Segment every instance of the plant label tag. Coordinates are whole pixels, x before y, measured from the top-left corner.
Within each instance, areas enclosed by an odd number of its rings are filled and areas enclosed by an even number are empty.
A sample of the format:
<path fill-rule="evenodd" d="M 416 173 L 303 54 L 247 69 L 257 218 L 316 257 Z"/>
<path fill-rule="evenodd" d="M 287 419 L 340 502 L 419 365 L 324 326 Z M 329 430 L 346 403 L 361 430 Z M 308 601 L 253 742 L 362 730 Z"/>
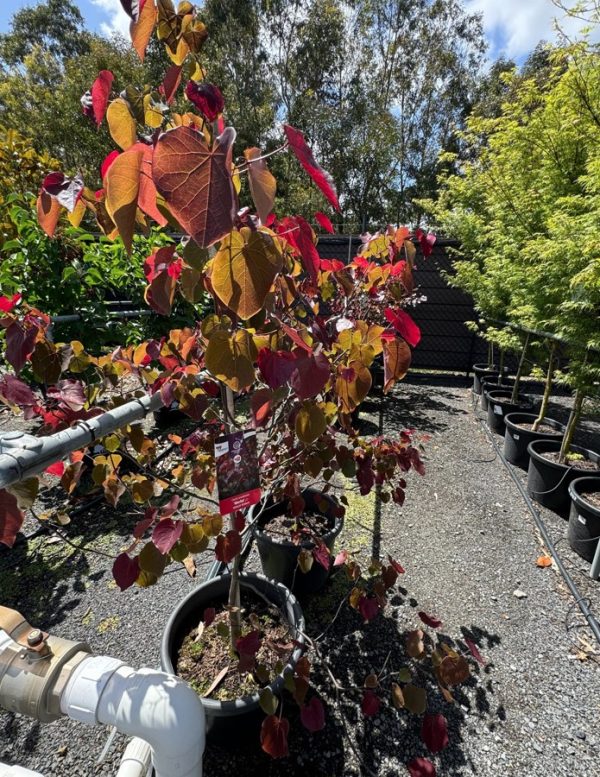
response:
<path fill-rule="evenodd" d="M 515 440 L 519 440 L 520 439 L 520 435 L 515 433 L 514 432 L 513 437 Z"/>
<path fill-rule="evenodd" d="M 494 405 L 494 407 L 493 409 L 495 414 L 499 415 L 503 415 L 502 407 L 499 405 Z"/>
<path fill-rule="evenodd" d="M 586 518 L 583 516 L 579 514 L 577 516 L 578 520 L 581 524 L 586 525 L 587 523 Z"/>
<path fill-rule="evenodd" d="M 261 497 L 260 474 L 258 459 L 256 433 L 252 431 L 239 431 L 217 438 L 214 448 L 215 452 L 217 481 L 219 496 L 219 508 L 222 516 L 246 508 L 259 502 Z"/>

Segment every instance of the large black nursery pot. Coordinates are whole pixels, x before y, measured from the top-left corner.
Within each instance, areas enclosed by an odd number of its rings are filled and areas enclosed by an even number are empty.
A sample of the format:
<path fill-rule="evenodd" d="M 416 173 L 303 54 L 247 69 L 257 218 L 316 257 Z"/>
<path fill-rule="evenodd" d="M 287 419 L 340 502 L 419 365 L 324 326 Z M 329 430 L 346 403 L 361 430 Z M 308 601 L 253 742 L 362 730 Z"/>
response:
<path fill-rule="evenodd" d="M 298 557 L 302 549 L 313 549 L 314 543 L 309 540 L 298 545 L 288 540 L 276 541 L 264 531 L 264 527 L 272 517 L 282 515 L 286 512 L 287 501 L 268 504 L 261 513 L 253 528 L 264 574 L 268 577 L 281 582 L 297 595 L 313 594 L 325 586 L 330 573 L 332 560 L 327 570 L 315 559 L 309 572 L 302 572 L 298 565 Z M 321 539 L 332 553 L 335 541 L 343 526 L 343 519 L 335 514 L 339 507 L 336 500 L 313 489 L 307 489 L 301 493 L 308 511 L 328 517 L 330 529 Z M 261 507 L 260 503 L 254 506 L 249 513 L 248 518 L 250 523 Z M 320 509 L 322 500 L 328 504 L 327 510 Z"/>
<path fill-rule="evenodd" d="M 554 419 L 546 418 L 542 421 L 542 425 L 548 426 L 555 430 L 555 433 L 539 431 L 534 432 L 529 429 L 523 428 L 517 425 L 523 423 L 533 424 L 537 417 L 535 414 L 515 412 L 505 416 L 505 423 L 504 456 L 507 461 L 522 468 L 527 469 L 529 462 L 528 446 L 530 442 L 541 439 L 546 440 L 562 440 L 565 430 L 565 426 Z"/>
<path fill-rule="evenodd" d="M 474 364 L 472 369 L 473 371 L 473 393 L 480 395 L 482 389 L 481 382 L 484 377 L 498 378 L 499 374 L 499 371 L 496 365 L 489 366 L 486 364 Z M 503 367 L 503 373 L 505 376 L 509 371 L 507 367 Z"/>
<path fill-rule="evenodd" d="M 225 574 L 211 579 L 199 585 L 175 607 L 164 630 L 160 650 L 161 668 L 168 673 L 177 674 L 177 656 L 185 637 L 201 621 L 205 608 L 217 600 L 227 601 L 231 575 Z M 233 700 L 223 701 L 200 697 L 206 716 L 206 732 L 213 740 L 234 743 L 242 739 L 246 741 L 258 740 L 260 726 L 265 716 L 259 705 L 259 693 Z M 280 610 L 288 620 L 295 634 L 294 638 L 297 644 L 289 663 L 270 686 L 276 696 L 284 689 L 284 674 L 293 670 L 303 652 L 305 624 L 301 608 L 293 594 L 282 584 L 257 574 L 241 574 L 240 579 L 241 590 L 246 589 L 265 598 Z"/>
<path fill-rule="evenodd" d="M 600 507 L 595 506 L 585 499 L 586 494 L 593 492 L 600 492 L 600 476 L 575 478 L 569 485 L 569 492 L 571 503 L 568 531 L 568 537 L 571 548 L 580 556 L 591 563 L 594 558 L 600 534 Z"/>
<path fill-rule="evenodd" d="M 527 395 L 519 394 L 517 403 L 511 402 L 512 389 L 500 389 L 487 392 L 488 401 L 487 416 L 488 424 L 491 430 L 499 434 L 505 435 L 505 416 L 514 412 L 524 412 L 533 409 L 533 400 Z"/>
<path fill-rule="evenodd" d="M 561 440 L 542 440 L 532 441 L 527 448 L 530 458 L 527 481 L 527 490 L 529 494 L 535 501 L 567 518 L 570 506 L 569 485 L 572 481 L 582 476 L 582 470 L 567 464 L 560 464 L 544 458 L 543 453 L 560 451 Z M 571 452 L 580 454 L 586 459 L 596 462 L 600 461 L 600 455 L 593 451 L 572 445 Z"/>
<path fill-rule="evenodd" d="M 482 410 L 487 411 L 489 403 L 488 396 L 489 391 L 500 390 L 508 390 L 512 392 L 512 388 L 514 384 L 514 379 L 503 377 L 502 383 L 498 384 L 498 377 L 488 378 L 484 378 L 481 382 L 482 390 L 480 396 L 480 406 Z"/>

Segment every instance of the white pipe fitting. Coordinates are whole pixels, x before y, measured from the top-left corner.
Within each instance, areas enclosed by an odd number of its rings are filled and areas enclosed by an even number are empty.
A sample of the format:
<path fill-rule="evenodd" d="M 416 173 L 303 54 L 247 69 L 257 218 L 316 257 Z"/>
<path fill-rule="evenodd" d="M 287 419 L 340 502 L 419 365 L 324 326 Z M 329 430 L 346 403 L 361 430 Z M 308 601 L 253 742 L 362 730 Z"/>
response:
<path fill-rule="evenodd" d="M 44 777 L 41 773 L 32 771 L 19 766 L 14 765 L 12 766 L 0 763 L 0 777 Z"/>
<path fill-rule="evenodd" d="M 146 741 L 136 737 L 129 741 L 122 758 L 116 777 L 146 777 L 150 770 L 152 759 L 152 751 L 150 746 Z"/>
<path fill-rule="evenodd" d="M 144 668 L 137 671 L 115 659 L 91 656 L 80 663 L 72 673 L 61 699 L 61 709 L 64 714 L 86 723 L 101 723 L 114 726 L 121 733 L 144 740 L 150 745 L 156 777 L 202 777 L 202 758 L 205 742 L 205 716 L 203 707 L 196 693 L 182 680 L 166 673 Z M 130 771 L 138 777 L 144 773 Z"/>

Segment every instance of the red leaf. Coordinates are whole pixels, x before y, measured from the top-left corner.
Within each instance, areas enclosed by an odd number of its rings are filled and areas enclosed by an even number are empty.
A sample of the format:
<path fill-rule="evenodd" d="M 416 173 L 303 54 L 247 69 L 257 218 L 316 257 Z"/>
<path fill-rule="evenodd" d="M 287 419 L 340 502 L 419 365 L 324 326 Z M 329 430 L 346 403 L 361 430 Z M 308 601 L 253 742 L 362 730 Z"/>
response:
<path fill-rule="evenodd" d="M 320 266 L 320 258 L 314 242 L 312 229 L 307 221 L 299 216 L 294 217 L 286 217 L 280 224 L 279 232 L 285 232 L 285 238 L 300 254 L 303 267 L 310 277 L 312 282 L 316 284 L 318 279 L 318 273 Z"/>
<path fill-rule="evenodd" d="M 165 505 L 161 507 L 160 512 L 161 518 L 165 518 L 170 517 L 176 512 L 179 506 L 181 499 L 179 495 L 175 494 L 171 498 Z"/>
<path fill-rule="evenodd" d="M 152 541 L 155 546 L 162 554 L 166 555 L 178 541 L 182 533 L 183 527 L 183 521 L 180 520 L 174 521 L 170 518 L 162 518 L 155 527 L 152 534 Z"/>
<path fill-rule="evenodd" d="M 296 366 L 296 361 L 294 355 L 288 351 L 273 351 L 267 348 L 263 348 L 259 350 L 257 362 L 260 371 L 265 381 L 270 388 L 274 390 L 286 384 L 289 380 Z"/>
<path fill-rule="evenodd" d="M 54 475 L 60 477 L 64 474 L 65 468 L 64 462 L 60 461 L 51 465 L 44 470 L 46 473 Z"/>
<path fill-rule="evenodd" d="M 423 719 L 421 731 L 421 739 L 432 753 L 437 753 L 444 749 L 448 744 L 447 723 L 446 719 L 443 715 L 426 713 Z"/>
<path fill-rule="evenodd" d="M 80 381 L 72 379 L 60 380 L 55 386 L 49 388 L 47 393 L 49 397 L 65 405 L 70 409 L 74 411 L 80 410 L 84 407 L 86 400 L 82 383 Z"/>
<path fill-rule="evenodd" d="M 238 554 L 241 550 L 241 538 L 239 533 L 234 530 L 230 530 L 224 535 L 219 535 L 216 540 L 215 555 L 218 560 L 227 564 L 231 562 Z"/>
<path fill-rule="evenodd" d="M 436 235 L 432 233 L 425 234 L 421 229 L 417 229 L 415 235 L 419 241 L 422 253 L 424 258 L 428 258 L 431 254 L 433 250 L 433 246 L 436 241 Z"/>
<path fill-rule="evenodd" d="M 213 622 L 215 620 L 216 614 L 215 608 L 209 607 L 211 608 L 205 608 L 203 615 L 203 622 L 205 627 L 209 627 Z"/>
<path fill-rule="evenodd" d="M 396 561 L 389 555 L 388 556 L 388 561 L 398 574 L 403 574 L 405 573 L 405 569 Z"/>
<path fill-rule="evenodd" d="M 384 312 L 385 316 L 388 321 L 406 341 L 412 347 L 416 347 L 421 339 L 421 333 L 419 328 L 408 313 L 400 309 L 394 310 L 390 308 L 386 308 Z"/>
<path fill-rule="evenodd" d="M 334 234 L 335 230 L 330 220 L 324 213 L 320 212 L 315 212 L 315 219 L 320 226 L 329 233 Z"/>
<path fill-rule="evenodd" d="M 313 696 L 306 706 L 302 707 L 300 712 L 301 722 L 306 729 L 311 732 L 316 732 L 322 730 L 325 725 L 325 712 L 324 707 L 319 697 Z"/>
<path fill-rule="evenodd" d="M 325 570 L 329 571 L 330 565 L 330 553 L 326 545 L 321 542 L 312 549 L 312 553 L 313 557 Z"/>
<path fill-rule="evenodd" d="M 271 390 L 267 388 L 263 388 L 254 392 L 251 397 L 250 402 L 255 429 L 265 425 L 271 416 L 273 395 Z"/>
<path fill-rule="evenodd" d="M 179 87 L 181 80 L 181 75 L 182 67 L 178 65 L 171 65 L 166 73 L 163 81 L 159 88 L 159 90 L 163 95 L 167 104 L 171 104 L 174 98 L 176 92 Z"/>
<path fill-rule="evenodd" d="M 143 519 L 137 522 L 133 530 L 133 534 L 134 538 L 138 540 L 142 538 L 149 527 L 153 524 L 156 517 L 157 512 L 158 512 L 156 508 L 149 508 L 146 512 L 147 514 L 149 509 L 153 514 L 149 515 Z"/>
<path fill-rule="evenodd" d="M 254 630 L 236 640 L 236 649 L 240 655 L 255 656 L 261 645 L 260 634 L 258 630 Z"/>
<path fill-rule="evenodd" d="M 92 86 L 91 91 L 92 103 L 94 118 L 98 127 L 102 122 L 106 112 L 112 84 L 114 77 L 112 72 L 107 70 L 101 70 Z"/>
<path fill-rule="evenodd" d="M 114 150 L 107 155 L 103 161 L 100 169 L 101 175 L 101 179 L 104 180 L 107 172 L 111 165 L 120 154 L 120 151 Z"/>
<path fill-rule="evenodd" d="M 114 579 L 122 592 L 135 583 L 139 575 L 139 568 L 138 557 L 130 558 L 127 553 L 120 553 L 117 557 L 113 565 L 112 570 Z"/>
<path fill-rule="evenodd" d="M 478 663 L 485 667 L 486 662 L 481 654 L 477 646 L 471 639 L 465 638 L 465 642 L 469 650 Z"/>
<path fill-rule="evenodd" d="M 24 515 L 18 507 L 17 499 L 14 495 L 0 488 L 0 543 L 4 544 L 11 548 L 14 544 L 15 540 L 24 520 Z"/>
<path fill-rule="evenodd" d="M 434 765 L 427 758 L 417 757 L 412 760 L 407 764 L 407 768 L 411 777 L 436 777 L 436 770 Z"/>
<path fill-rule="evenodd" d="M 216 85 L 204 82 L 189 81 L 186 86 L 185 91 L 186 96 L 205 117 L 209 122 L 213 122 L 224 109 L 224 101 L 222 93 Z"/>
<path fill-rule="evenodd" d="M 347 551 L 343 550 L 336 555 L 333 566 L 335 567 L 340 566 L 346 563 L 348 559 L 348 555 Z"/>
<path fill-rule="evenodd" d="M 22 298 L 22 295 L 19 293 L 15 293 L 11 299 L 0 295 L 0 311 L 7 313 L 11 311 L 18 304 Z"/>
<path fill-rule="evenodd" d="M 364 690 L 361 705 L 361 710 L 364 716 L 373 716 L 377 714 L 381 705 L 381 701 L 375 692 L 370 689 Z"/>
<path fill-rule="evenodd" d="M 292 373 L 290 379 L 290 384 L 299 398 L 303 400 L 314 397 L 322 391 L 330 378 L 330 364 L 326 356 L 321 352 L 315 355 L 311 354 L 309 355 L 303 350 L 296 349 L 293 353 L 296 360 L 296 368 Z"/>
<path fill-rule="evenodd" d="M 157 203 L 157 190 L 152 176 L 153 154 L 153 150 L 152 146 L 139 143 L 132 147 L 141 150 L 143 154 L 141 161 L 140 168 L 138 199 L 138 207 L 147 215 L 155 221 L 161 226 L 167 225 L 167 220 L 163 213 L 158 210 Z"/>
<path fill-rule="evenodd" d="M 334 183 L 332 178 L 316 161 L 311 150 L 307 144 L 305 139 L 303 133 L 287 124 L 284 124 L 284 130 L 290 147 L 302 166 L 330 203 L 338 212 L 341 212 Z"/>
<path fill-rule="evenodd" d="M 244 513 L 241 511 L 237 511 L 233 518 L 233 527 L 237 532 L 241 533 L 244 529 L 246 525 L 246 519 Z"/>
<path fill-rule="evenodd" d="M 288 744 L 287 739 L 289 731 L 289 721 L 285 718 L 280 718 L 276 715 L 269 715 L 263 722 L 261 727 L 260 738 L 262 750 L 274 758 L 280 758 L 288 755 Z"/>
<path fill-rule="evenodd" d="M 36 405 L 37 401 L 36 397 L 28 386 L 22 381 L 14 376 L 9 374 L 5 374 L 0 381 L 0 395 L 8 404 L 15 405 L 22 407 L 31 407 Z"/>
<path fill-rule="evenodd" d="M 433 628 L 438 628 L 442 625 L 442 621 L 433 616 L 429 615 L 423 611 L 419 611 L 418 614 L 419 618 L 427 625 Z"/>
<path fill-rule="evenodd" d="M 379 612 L 379 604 L 375 598 L 365 596 L 360 599 L 358 609 L 365 621 L 369 621 L 376 617 Z"/>

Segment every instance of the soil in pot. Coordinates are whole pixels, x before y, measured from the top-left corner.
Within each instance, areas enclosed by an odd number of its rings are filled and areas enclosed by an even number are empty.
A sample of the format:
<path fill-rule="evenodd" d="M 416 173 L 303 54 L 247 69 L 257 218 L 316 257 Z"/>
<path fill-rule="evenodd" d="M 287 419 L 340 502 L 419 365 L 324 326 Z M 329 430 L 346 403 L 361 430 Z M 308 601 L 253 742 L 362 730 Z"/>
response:
<path fill-rule="evenodd" d="M 304 510 L 300 517 L 292 517 L 288 515 L 288 501 L 272 504 L 264 509 L 254 528 L 254 532 L 264 574 L 269 578 L 279 581 L 288 587 L 297 595 L 314 593 L 323 588 L 328 579 L 332 560 L 331 555 L 313 553 L 313 563 L 308 571 L 303 571 L 298 564 L 299 555 L 303 551 L 313 552 L 319 544 L 324 544 L 332 555 L 336 538 L 343 526 L 342 520 L 337 514 L 339 506 L 335 500 L 311 489 L 306 489 L 302 494 L 305 504 Z M 249 517 L 253 519 L 254 507 Z M 317 559 L 323 559 L 323 564 Z"/>
<path fill-rule="evenodd" d="M 528 451 L 530 458 L 527 482 L 527 491 L 534 500 L 567 518 L 570 507 L 569 484 L 586 472 L 598 473 L 599 469 L 600 455 L 594 451 L 576 446 L 571 446 L 571 453 L 579 455 L 571 461 L 561 465 L 558 460 L 561 444 L 560 440 L 547 438 L 535 440 L 529 444 Z"/>
<path fill-rule="evenodd" d="M 528 445 L 531 441 L 542 439 L 560 440 L 564 434 L 565 426 L 550 418 L 546 419 L 535 432 L 531 430 L 537 416 L 527 413 L 509 413 L 505 418 L 504 458 L 511 463 L 526 469 L 529 463 Z"/>
<path fill-rule="evenodd" d="M 254 694 L 274 679 L 291 659 L 294 647 L 294 636 L 289 624 L 282 616 L 279 610 L 251 592 L 246 590 L 241 592 L 244 624 L 242 638 L 253 632 L 258 632 L 260 646 L 253 661 L 243 658 L 239 661 L 231 655 L 229 643 L 229 615 L 222 600 L 215 600 L 208 603 L 208 609 L 215 608 L 214 621 L 207 626 L 194 627 L 187 633 L 178 652 L 176 668 L 177 674 L 189 683 L 201 697 L 222 701 L 228 701 Z"/>
<path fill-rule="evenodd" d="M 571 500 L 571 506 L 569 518 L 568 537 L 571 548 L 580 556 L 591 563 L 594 558 L 600 536 L 600 477 L 587 476 L 575 479 L 569 486 L 569 493 Z"/>
<path fill-rule="evenodd" d="M 512 392 L 512 386 L 508 383 L 503 383 L 499 385 L 496 380 L 489 381 L 485 378 L 482 382 L 482 391 L 480 397 L 480 405 L 482 410 L 487 411 L 489 404 L 488 391 L 501 390 Z"/>
<path fill-rule="evenodd" d="M 510 402 L 512 392 L 508 390 L 487 391 L 488 402 L 487 417 L 489 428 L 496 433 L 504 435 L 505 431 L 505 416 L 510 413 L 531 410 L 533 406 L 533 402 L 529 396 L 519 394 L 516 403 Z"/>

